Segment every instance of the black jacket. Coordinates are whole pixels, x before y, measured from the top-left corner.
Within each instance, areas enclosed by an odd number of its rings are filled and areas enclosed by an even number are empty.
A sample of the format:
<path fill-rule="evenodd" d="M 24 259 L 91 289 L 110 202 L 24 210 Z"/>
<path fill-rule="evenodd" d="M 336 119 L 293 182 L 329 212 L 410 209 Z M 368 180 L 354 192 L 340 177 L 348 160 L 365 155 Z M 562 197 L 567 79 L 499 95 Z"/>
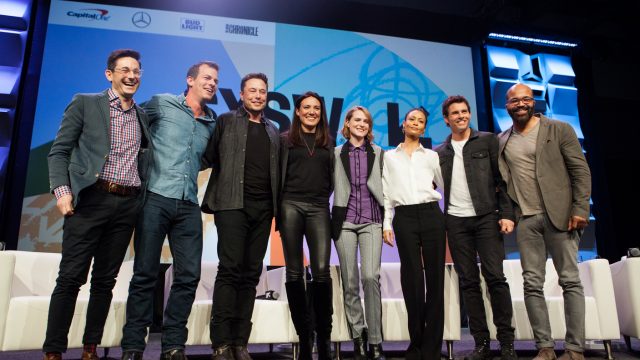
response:
<path fill-rule="evenodd" d="M 237 110 L 225 113 L 218 117 L 216 127 L 203 156 L 203 168 L 211 167 L 212 171 L 201 208 L 203 212 L 208 213 L 223 210 L 244 209 L 244 172 L 245 156 L 249 119 L 248 114 L 243 106 Z M 262 117 L 270 142 L 270 170 L 273 208 L 274 214 L 277 214 L 277 202 L 279 179 L 279 131 L 270 120 Z"/>
<path fill-rule="evenodd" d="M 508 219 L 514 221 L 513 205 L 507 194 L 506 185 L 500 174 L 498 166 L 498 140 L 494 133 L 482 132 L 471 129 L 471 134 L 463 149 L 464 166 L 470 194 L 475 211 L 478 216 L 498 211 L 500 218 Z M 451 143 L 451 134 L 445 141 L 434 150 L 438 153 L 444 183 L 445 207 L 445 213 L 448 212 L 453 163 L 455 153 Z"/>

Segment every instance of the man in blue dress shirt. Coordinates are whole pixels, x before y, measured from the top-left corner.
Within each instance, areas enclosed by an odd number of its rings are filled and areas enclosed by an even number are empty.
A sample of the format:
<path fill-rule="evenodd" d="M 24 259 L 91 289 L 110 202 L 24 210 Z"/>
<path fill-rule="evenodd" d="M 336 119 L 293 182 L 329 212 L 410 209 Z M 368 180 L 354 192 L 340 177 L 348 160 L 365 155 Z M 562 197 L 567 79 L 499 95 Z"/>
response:
<path fill-rule="evenodd" d="M 145 339 L 153 317 L 153 297 L 159 269 L 161 252 L 165 236 L 167 235 L 173 258 L 174 279 L 166 305 L 162 330 L 162 360 L 186 359 L 184 351 L 187 334 L 186 326 L 200 278 L 203 234 L 201 213 L 197 197 L 197 178 L 201 165 L 201 158 L 215 126 L 214 112 L 206 106 L 214 97 L 218 84 L 218 64 L 211 62 L 200 62 L 190 67 L 187 74 L 187 89 L 185 95 L 159 94 L 143 105 L 149 117 L 152 142 L 160 147 L 154 155 L 154 166 L 151 172 L 144 206 L 137 223 L 134 242 L 135 253 L 134 274 L 130 284 L 127 306 L 127 320 L 123 330 L 122 349 L 122 360 L 141 360 L 145 345 Z"/>

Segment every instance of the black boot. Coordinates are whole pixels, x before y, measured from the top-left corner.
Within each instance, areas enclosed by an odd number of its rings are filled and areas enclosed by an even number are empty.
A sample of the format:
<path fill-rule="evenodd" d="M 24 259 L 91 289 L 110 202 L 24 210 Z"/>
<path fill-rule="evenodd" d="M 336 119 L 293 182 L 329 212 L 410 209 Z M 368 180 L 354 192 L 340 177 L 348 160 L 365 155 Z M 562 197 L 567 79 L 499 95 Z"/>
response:
<path fill-rule="evenodd" d="M 386 360 L 386 358 L 383 353 L 382 344 L 370 344 L 369 347 L 369 359 L 374 360 Z"/>
<path fill-rule="evenodd" d="M 358 337 L 353 339 L 353 347 L 354 345 L 353 356 L 354 360 L 367 360 L 367 351 L 366 353 L 367 345 L 367 334 L 365 329 L 363 329 L 362 334 Z"/>
<path fill-rule="evenodd" d="M 465 360 L 486 360 L 491 359 L 490 346 L 490 339 L 475 339 L 475 347 L 471 355 L 465 357 Z"/>
<path fill-rule="evenodd" d="M 299 337 L 299 351 L 297 359 L 293 360 L 312 360 L 313 336 L 307 301 L 305 286 L 304 281 L 293 281 L 285 283 L 292 321 Z"/>
<path fill-rule="evenodd" d="M 316 333 L 317 337 L 316 340 L 318 355 L 318 360 L 333 360 L 333 356 L 331 350 L 332 314 L 333 314 L 332 297 L 332 286 L 331 281 L 327 282 L 314 282 L 311 283 L 312 293 L 312 299 L 315 316 Z"/>

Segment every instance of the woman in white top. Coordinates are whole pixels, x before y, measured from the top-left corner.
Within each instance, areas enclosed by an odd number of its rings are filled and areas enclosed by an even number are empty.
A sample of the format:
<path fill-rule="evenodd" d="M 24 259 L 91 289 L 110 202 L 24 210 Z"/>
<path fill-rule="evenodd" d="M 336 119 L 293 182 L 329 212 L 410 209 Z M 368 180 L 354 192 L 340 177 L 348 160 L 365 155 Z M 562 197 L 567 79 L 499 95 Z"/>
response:
<path fill-rule="evenodd" d="M 386 152 L 383 167 L 383 191 L 385 212 L 383 226 L 383 236 L 385 243 L 392 245 L 397 243 L 401 266 L 401 285 L 408 315 L 408 325 L 410 336 L 410 343 L 405 355 L 406 359 L 440 359 L 444 322 L 444 288 L 445 230 L 444 216 L 438 203 L 442 196 L 435 189 L 434 182 L 440 188 L 443 184 L 438 155 L 434 151 L 424 148 L 419 141 L 426 128 L 428 113 L 423 107 L 411 109 L 406 115 L 402 125 L 405 136 L 404 141 L 397 148 Z"/>

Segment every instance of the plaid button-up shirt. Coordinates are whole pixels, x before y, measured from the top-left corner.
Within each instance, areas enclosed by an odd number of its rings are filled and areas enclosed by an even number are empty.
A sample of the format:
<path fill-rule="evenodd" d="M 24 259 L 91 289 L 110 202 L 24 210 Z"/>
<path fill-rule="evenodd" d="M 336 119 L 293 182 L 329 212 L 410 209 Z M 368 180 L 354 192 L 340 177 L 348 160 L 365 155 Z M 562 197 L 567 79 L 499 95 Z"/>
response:
<path fill-rule="evenodd" d="M 141 186 L 141 181 L 138 173 L 137 162 L 137 158 L 141 143 L 141 135 L 142 133 L 138 119 L 134 102 L 128 110 L 123 110 L 121 100 L 113 90 L 108 89 L 109 100 L 110 122 L 110 148 L 108 156 L 102 170 L 98 178 L 108 181 L 127 186 Z M 71 188 L 67 185 L 63 185 L 53 190 L 57 199 L 64 195 L 71 194 Z"/>

